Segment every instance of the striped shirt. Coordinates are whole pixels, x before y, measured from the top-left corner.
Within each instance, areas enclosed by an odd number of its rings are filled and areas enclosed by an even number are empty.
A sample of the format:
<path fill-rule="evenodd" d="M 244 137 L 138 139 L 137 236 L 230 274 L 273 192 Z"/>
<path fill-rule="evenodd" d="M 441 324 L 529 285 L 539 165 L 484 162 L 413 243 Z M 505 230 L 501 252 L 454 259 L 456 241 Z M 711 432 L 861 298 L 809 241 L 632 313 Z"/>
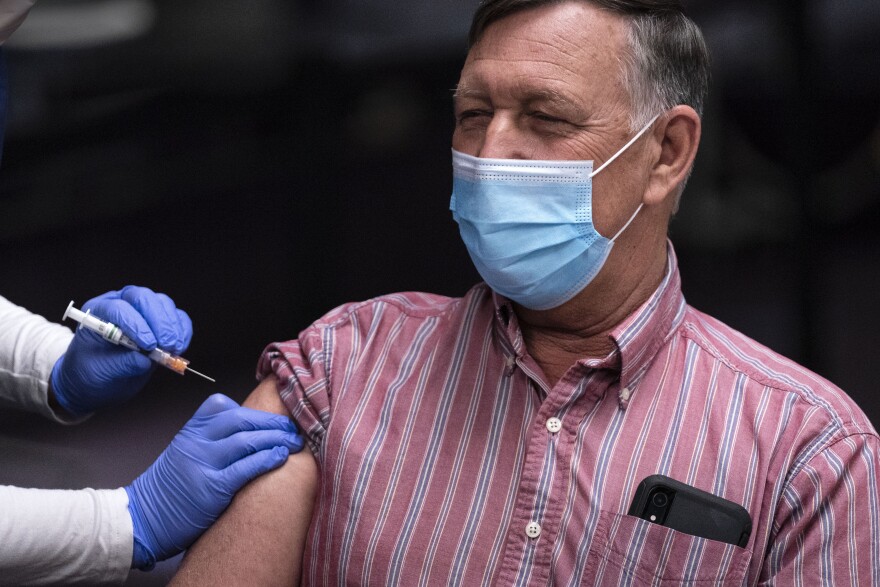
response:
<path fill-rule="evenodd" d="M 843 392 L 825 380 L 685 304 L 671 245 L 665 279 L 649 300 L 610 333 L 616 349 L 605 358 L 580 360 L 551 388 L 527 350 L 511 305 L 482 284 L 456 299 L 421 293 L 401 293 L 339 307 L 302 332 L 298 339 L 268 346 L 257 371 L 278 375 L 280 396 L 307 437 L 320 468 L 321 490 L 315 506 L 303 563 L 303 582 L 308 585 L 732 585 L 770 583 L 785 585 L 880 585 L 880 516 L 878 512 L 878 436 L 864 414 Z M 682 533 L 626 514 L 636 488 L 644 477 L 660 473 L 745 506 L 752 519 L 752 533 L 745 548 Z"/>

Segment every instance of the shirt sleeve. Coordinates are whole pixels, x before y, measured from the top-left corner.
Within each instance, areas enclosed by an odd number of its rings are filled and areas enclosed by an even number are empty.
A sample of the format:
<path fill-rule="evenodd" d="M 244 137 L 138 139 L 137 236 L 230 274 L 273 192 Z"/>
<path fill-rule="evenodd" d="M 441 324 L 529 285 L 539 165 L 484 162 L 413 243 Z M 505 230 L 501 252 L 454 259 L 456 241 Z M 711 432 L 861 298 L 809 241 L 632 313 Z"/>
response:
<path fill-rule="evenodd" d="M 812 457 L 785 487 L 774 523 L 774 538 L 765 561 L 762 584 L 792 585 L 880 585 L 880 517 L 877 482 L 880 475 L 879 457 L 880 441 L 874 434 L 864 433 L 844 437 Z"/>
<path fill-rule="evenodd" d="M 55 412 L 48 404 L 48 381 L 55 363 L 67 349 L 73 337 L 72 332 L 64 326 L 52 323 L 0 297 L 0 407 L 9 407 L 39 413 L 51 419 L 64 423 L 78 422 L 85 418 L 74 419 Z"/>
<path fill-rule="evenodd" d="M 99 584 L 122 584 L 128 576 L 133 552 L 132 524 L 128 508 L 128 498 L 124 489 L 106 490 L 60 490 L 26 489 L 0 485 L 0 583 L 12 585 Z"/>
<path fill-rule="evenodd" d="M 259 380 L 274 373 L 278 379 L 278 390 L 282 400 L 307 441 L 319 465 L 323 464 L 323 442 L 330 422 L 334 400 L 334 389 L 345 389 L 345 372 L 350 373 L 355 367 L 372 319 L 376 311 L 376 305 L 370 302 L 346 304 L 334 309 L 301 333 L 297 339 L 285 342 L 270 344 L 264 351 L 257 366 L 257 376 Z M 331 365 L 341 365 L 338 386 L 331 380 Z"/>
<path fill-rule="evenodd" d="M 322 345 L 322 331 L 317 327 L 312 327 L 300 335 L 299 339 L 269 345 L 262 354 L 258 368 L 258 378 L 262 379 L 270 374 L 274 373 L 278 379 L 278 387 L 281 398 L 309 445 L 316 458 L 321 462 L 321 448 L 327 428 L 330 422 L 331 388 L 329 378 L 328 357 Z"/>

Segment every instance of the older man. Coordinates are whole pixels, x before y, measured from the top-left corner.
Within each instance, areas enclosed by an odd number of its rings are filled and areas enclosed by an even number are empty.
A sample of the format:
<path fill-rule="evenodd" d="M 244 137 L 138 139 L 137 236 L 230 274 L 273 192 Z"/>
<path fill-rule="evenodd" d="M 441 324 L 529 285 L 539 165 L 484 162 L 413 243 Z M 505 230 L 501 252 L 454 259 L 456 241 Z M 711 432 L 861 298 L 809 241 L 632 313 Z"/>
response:
<path fill-rule="evenodd" d="M 259 364 L 265 378 L 246 405 L 292 415 L 308 436 L 313 455 L 295 455 L 283 468 L 252 483 L 188 555 L 176 581 L 216 584 L 294 584 L 301 569 L 306 584 L 555 584 L 877 584 L 880 580 L 880 520 L 878 516 L 878 437 L 865 416 L 842 390 L 685 304 L 667 227 L 697 152 L 708 66 L 702 35 L 674 0 L 486 0 L 477 11 L 455 101 L 453 217 L 484 281 L 459 300 L 411 292 L 343 306 L 316 322 L 295 340 L 269 346 Z M 752 522 L 744 547 L 627 515 L 638 484 L 657 473 L 743 506 Z M 317 492 L 313 511 L 302 507 L 302 496 Z M 719 513 L 710 507 L 689 513 L 713 520 Z"/>

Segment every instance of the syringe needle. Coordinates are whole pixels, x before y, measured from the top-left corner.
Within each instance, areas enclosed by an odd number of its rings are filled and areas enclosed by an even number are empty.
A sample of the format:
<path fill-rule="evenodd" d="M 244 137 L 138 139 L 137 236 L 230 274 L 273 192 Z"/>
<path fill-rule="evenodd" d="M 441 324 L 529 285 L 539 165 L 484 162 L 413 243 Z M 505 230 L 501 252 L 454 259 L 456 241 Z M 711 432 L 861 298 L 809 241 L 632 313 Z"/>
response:
<path fill-rule="evenodd" d="M 216 383 L 216 380 L 191 368 L 187 366 L 185 370 L 191 372 L 212 382 Z"/>

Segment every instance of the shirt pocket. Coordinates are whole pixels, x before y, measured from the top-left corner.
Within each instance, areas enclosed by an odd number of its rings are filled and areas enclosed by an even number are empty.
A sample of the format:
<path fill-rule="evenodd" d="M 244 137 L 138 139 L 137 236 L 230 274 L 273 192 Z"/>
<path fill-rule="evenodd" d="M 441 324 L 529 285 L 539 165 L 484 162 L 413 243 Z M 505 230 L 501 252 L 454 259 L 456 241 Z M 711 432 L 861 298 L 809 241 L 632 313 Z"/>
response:
<path fill-rule="evenodd" d="M 586 563 L 583 585 L 650 585 L 655 586 L 692 585 L 702 587 L 743 585 L 752 552 L 734 545 L 689 535 L 633 516 L 601 511 Z"/>

